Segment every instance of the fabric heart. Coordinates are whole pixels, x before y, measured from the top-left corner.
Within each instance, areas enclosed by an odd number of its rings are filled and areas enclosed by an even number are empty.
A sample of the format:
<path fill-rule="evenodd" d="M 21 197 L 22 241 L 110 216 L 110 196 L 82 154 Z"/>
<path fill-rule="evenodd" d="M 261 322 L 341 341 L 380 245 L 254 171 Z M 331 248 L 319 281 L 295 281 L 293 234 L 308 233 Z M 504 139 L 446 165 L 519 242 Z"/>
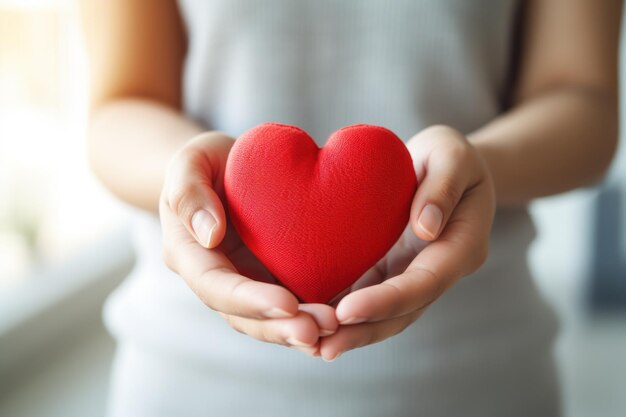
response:
<path fill-rule="evenodd" d="M 295 126 L 266 122 L 245 132 L 233 145 L 226 165 L 224 183 L 229 217 L 242 241 L 279 281 L 303 301 L 326 303 L 352 284 L 379 260 L 399 238 L 408 221 L 410 206 L 418 184 L 411 157 L 404 143 L 391 131 L 383 127 L 363 124 L 344 127 L 332 134 L 321 150 L 305 131 Z"/>

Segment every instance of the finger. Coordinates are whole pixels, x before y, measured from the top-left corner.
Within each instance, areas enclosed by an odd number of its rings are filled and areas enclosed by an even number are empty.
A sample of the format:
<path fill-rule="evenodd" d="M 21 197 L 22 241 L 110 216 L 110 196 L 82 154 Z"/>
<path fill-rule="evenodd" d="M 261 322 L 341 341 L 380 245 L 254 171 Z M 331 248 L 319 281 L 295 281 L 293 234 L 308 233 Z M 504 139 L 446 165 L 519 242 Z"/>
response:
<path fill-rule="evenodd" d="M 315 321 L 319 329 L 319 336 L 322 337 L 328 336 L 335 333 L 339 325 L 336 317 L 334 308 L 328 305 L 322 304 L 300 304 L 299 310 L 308 313 Z"/>
<path fill-rule="evenodd" d="M 470 154 L 474 151 L 464 136 L 452 128 L 442 127 L 434 127 L 425 130 L 412 139 L 409 145 L 414 161 L 421 161 L 420 184 L 413 200 L 410 215 L 410 223 L 415 235 L 421 239 L 430 241 L 434 240 L 439 236 L 451 214 L 463 195 L 466 188 L 472 186 L 471 182 L 478 179 L 471 177 L 472 169 L 468 164 L 473 158 Z"/>
<path fill-rule="evenodd" d="M 346 326 L 341 326 L 335 334 L 325 338 L 320 341 L 320 353 L 323 359 L 327 361 L 332 361 L 338 358 L 343 352 L 360 347 L 373 344 L 384 340 L 401 332 L 418 318 L 422 311 L 417 311 L 408 315 L 384 321 L 373 323 L 368 323 Z"/>
<path fill-rule="evenodd" d="M 419 253 L 409 265 L 404 273 L 389 279 L 380 284 L 356 291 L 344 297 L 337 307 L 336 314 L 340 324 L 349 324 L 380 321 L 405 315 L 425 307 L 435 300 L 459 278 L 475 271 L 487 258 L 489 237 L 494 208 L 493 199 L 486 195 L 490 193 L 489 188 L 480 186 L 467 193 L 455 211 L 446 228 L 438 240 L 431 243 Z"/>
<path fill-rule="evenodd" d="M 187 284 L 206 305 L 213 309 L 227 314 L 255 318 L 273 318 L 292 317 L 298 313 L 298 300 L 294 295 L 281 286 L 255 281 L 238 274 L 236 268 L 219 249 L 208 250 L 199 245 L 189 234 L 166 203 L 162 203 L 160 207 L 161 222 L 163 226 L 163 244 L 164 258 L 168 267 L 183 277 Z"/>
<path fill-rule="evenodd" d="M 307 348 L 314 348 L 319 338 L 318 327 L 314 319 L 308 314 L 304 312 L 298 312 L 294 317 L 282 319 L 263 320 L 259 320 L 224 314 L 222 316 L 232 328 L 240 332 L 261 341 L 288 346 Z"/>
<path fill-rule="evenodd" d="M 223 135 L 214 132 L 210 132 L 196 137 L 172 158 L 168 168 L 164 190 L 164 196 L 171 209 L 181 220 L 187 229 L 203 247 L 212 248 L 218 245 L 223 239 L 226 229 L 226 217 L 224 207 L 216 191 L 223 178 L 223 169 L 233 140 Z"/>
<path fill-rule="evenodd" d="M 409 270 L 402 274 L 387 280 L 377 285 L 371 286 L 354 292 L 344 298 L 337 307 L 336 313 L 339 324 L 346 325 L 367 322 L 375 322 L 403 316 L 413 311 L 424 308 L 438 298 L 443 291 L 443 286 L 439 278 L 428 271 L 419 269 Z"/>

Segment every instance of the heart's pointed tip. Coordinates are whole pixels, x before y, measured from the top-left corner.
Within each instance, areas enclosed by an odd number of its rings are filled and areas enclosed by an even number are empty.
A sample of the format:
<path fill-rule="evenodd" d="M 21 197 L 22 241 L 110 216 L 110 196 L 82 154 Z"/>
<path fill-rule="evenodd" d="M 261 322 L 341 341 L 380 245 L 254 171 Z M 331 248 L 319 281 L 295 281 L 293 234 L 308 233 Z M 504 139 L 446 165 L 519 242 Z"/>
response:
<path fill-rule="evenodd" d="M 293 292 L 301 303 L 306 304 L 328 304 L 328 302 L 324 300 L 326 299 L 325 298 L 313 295 L 303 294 L 305 295 L 299 295 Z"/>
<path fill-rule="evenodd" d="M 323 294 L 317 291 L 308 291 L 303 288 L 290 288 L 286 286 L 292 294 L 294 294 L 300 303 L 311 304 L 324 304 L 329 305 L 335 296 L 333 295 Z"/>

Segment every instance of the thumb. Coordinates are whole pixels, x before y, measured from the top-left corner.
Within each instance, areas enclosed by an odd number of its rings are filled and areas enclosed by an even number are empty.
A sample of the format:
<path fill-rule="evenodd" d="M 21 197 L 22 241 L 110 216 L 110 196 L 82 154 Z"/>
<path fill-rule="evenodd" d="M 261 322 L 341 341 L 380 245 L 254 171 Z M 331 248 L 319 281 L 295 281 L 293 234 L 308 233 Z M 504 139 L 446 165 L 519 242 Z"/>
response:
<path fill-rule="evenodd" d="M 228 138 L 228 142 L 223 141 L 224 135 L 210 134 L 204 134 L 194 139 L 173 157 L 168 168 L 163 196 L 172 210 L 199 244 L 207 248 L 214 248 L 220 244 L 226 233 L 226 217 L 224 207 L 216 190 L 222 188 L 223 170 L 229 150 L 232 145 L 232 139 Z"/>
<path fill-rule="evenodd" d="M 422 182 L 419 186 L 412 203 L 410 218 L 411 227 L 416 236 L 423 240 L 432 241 L 438 238 L 455 208 L 462 197 L 468 184 L 467 176 L 463 174 L 461 164 L 462 158 L 458 158 L 435 151 L 429 155 L 428 160 L 425 165 L 426 173 Z"/>

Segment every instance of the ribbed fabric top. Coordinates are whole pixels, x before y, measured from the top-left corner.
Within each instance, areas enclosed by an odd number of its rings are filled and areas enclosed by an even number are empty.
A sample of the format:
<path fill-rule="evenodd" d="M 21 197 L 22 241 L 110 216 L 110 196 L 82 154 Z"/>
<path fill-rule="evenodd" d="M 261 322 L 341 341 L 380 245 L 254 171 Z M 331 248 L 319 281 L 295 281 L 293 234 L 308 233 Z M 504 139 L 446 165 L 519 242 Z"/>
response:
<path fill-rule="evenodd" d="M 107 325 L 120 341 L 148 346 L 190 363 L 202 374 L 198 378 L 238 381 L 221 385 L 211 404 L 226 415 L 237 415 L 229 395 L 246 397 L 235 409 L 253 413 L 256 405 L 291 405 L 289 415 L 331 415 L 354 416 L 413 415 L 418 408 L 429 416 L 450 415 L 548 415 L 540 405 L 529 413 L 528 404 L 552 400 L 540 378 L 548 361 L 545 356 L 555 332 L 555 319 L 537 293 L 526 267 L 526 250 L 535 232 L 525 209 L 499 210 L 494 225 L 490 258 L 479 272 L 460 281 L 403 333 L 382 343 L 348 353 L 331 365 L 278 346 L 257 342 L 230 329 L 219 316 L 206 308 L 180 279 L 162 264 L 158 219 L 140 214 L 136 239 L 139 260 L 132 276 L 110 297 L 105 313 Z M 506 94 L 517 1 L 507 0 L 179 0 L 188 32 L 189 48 L 184 74 L 184 103 L 187 114 L 209 128 L 236 136 L 265 121 L 299 125 L 322 145 L 330 133 L 346 125 L 361 123 L 383 125 L 405 140 L 431 124 L 444 123 L 468 133 L 496 117 Z M 468 403 L 480 410 L 494 410 L 494 414 L 469 412 Z M 399 273 L 405 265 L 390 265 L 391 270 Z M 338 398 L 332 405 L 319 398 Z M 269 394 L 278 402 L 267 404 Z M 492 407 L 494 397 L 503 403 Z"/>
<path fill-rule="evenodd" d="M 236 136 L 251 127 L 269 120 L 298 125 L 322 143 L 331 132 L 342 126 L 358 123 L 378 124 L 388 127 L 405 140 L 426 126 L 437 123 L 449 124 L 465 132 L 478 128 L 498 113 L 507 78 L 515 1 L 471 0 L 361 0 L 355 1 L 315 0 L 181 0 L 181 4 L 189 34 L 190 45 L 185 74 L 185 102 L 188 112 L 211 128 L 218 128 Z"/>

